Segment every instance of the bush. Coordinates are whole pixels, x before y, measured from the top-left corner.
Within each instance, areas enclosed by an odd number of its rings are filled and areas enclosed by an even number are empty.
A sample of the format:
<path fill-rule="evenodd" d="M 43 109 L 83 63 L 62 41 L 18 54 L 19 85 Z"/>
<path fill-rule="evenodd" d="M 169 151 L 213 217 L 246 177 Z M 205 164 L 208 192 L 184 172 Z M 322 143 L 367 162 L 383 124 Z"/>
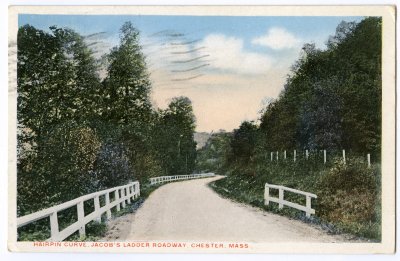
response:
<path fill-rule="evenodd" d="M 375 228 L 380 224 L 381 217 L 380 216 L 380 168 L 367 168 L 365 162 L 357 158 L 349 161 L 345 164 L 339 159 L 330 170 L 324 172 L 317 185 L 318 189 L 318 200 L 317 215 L 321 218 L 329 222 L 340 223 L 344 230 L 356 234 L 360 236 L 364 236 L 372 233 L 367 231 L 369 228 L 374 227 L 373 237 L 380 237 L 380 229 Z"/>
<path fill-rule="evenodd" d="M 73 121 L 69 121 L 64 123 L 55 125 L 50 128 L 37 139 L 37 147 L 26 157 L 18 159 L 17 172 L 17 194 L 18 216 L 25 215 L 75 198 L 92 191 L 88 189 L 90 179 L 88 172 L 92 168 L 101 143 L 94 130 L 82 124 L 79 124 Z"/>

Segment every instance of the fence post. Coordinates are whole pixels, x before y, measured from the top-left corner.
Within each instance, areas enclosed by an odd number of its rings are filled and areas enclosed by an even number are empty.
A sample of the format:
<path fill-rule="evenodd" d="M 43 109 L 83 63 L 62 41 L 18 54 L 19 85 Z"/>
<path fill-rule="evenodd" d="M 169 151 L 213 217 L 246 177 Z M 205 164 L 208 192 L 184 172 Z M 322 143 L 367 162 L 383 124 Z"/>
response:
<path fill-rule="evenodd" d="M 267 207 L 269 204 L 269 188 L 266 183 L 265 187 L 264 198 L 264 203 Z"/>
<path fill-rule="evenodd" d="M 345 150 L 342 150 L 343 160 L 344 164 L 346 164 L 346 155 Z"/>
<path fill-rule="evenodd" d="M 324 158 L 324 165 L 326 162 L 326 150 L 323 150 Z"/>
<path fill-rule="evenodd" d="M 58 221 L 57 210 L 50 215 L 50 219 L 51 235 L 52 241 L 58 241 L 57 237 L 58 237 L 59 232 L 59 228 Z"/>
<path fill-rule="evenodd" d="M 279 152 L 277 150 L 276 155 L 276 159 L 278 163 L 279 157 Z"/>
<path fill-rule="evenodd" d="M 116 189 L 115 194 L 115 200 L 118 202 L 120 197 L 119 196 L 119 189 Z M 120 211 L 120 203 L 118 203 L 116 204 L 117 210 L 118 211 Z"/>
<path fill-rule="evenodd" d="M 105 202 L 106 200 L 105 204 L 107 209 L 107 218 L 108 220 L 111 219 L 111 211 L 109 207 L 110 202 L 110 198 L 109 193 L 108 191 L 105 196 Z"/>
<path fill-rule="evenodd" d="M 296 150 L 294 150 L 294 162 L 296 162 Z"/>
<path fill-rule="evenodd" d="M 306 217 L 310 217 L 311 213 L 310 211 L 311 209 L 311 197 L 308 195 L 306 195 L 306 210 L 307 208 L 306 213 Z"/>
<path fill-rule="evenodd" d="M 85 231 L 84 214 L 84 203 L 85 202 L 81 201 L 77 204 L 77 206 L 78 222 L 80 226 L 79 231 L 80 236 L 81 238 L 85 237 Z"/>
<path fill-rule="evenodd" d="M 126 194 L 126 189 L 124 186 L 121 190 L 122 205 L 122 208 L 125 208 L 126 206 L 126 198 L 125 200 Z"/>
<path fill-rule="evenodd" d="M 131 202 L 132 189 L 133 190 L 131 183 L 127 188 L 127 194 L 128 192 L 127 199 L 127 203 L 130 204 Z"/>
<path fill-rule="evenodd" d="M 370 154 L 368 152 L 367 156 L 368 166 L 369 169 L 371 166 Z"/>
<path fill-rule="evenodd" d="M 307 149 L 305 153 L 306 153 L 306 158 L 308 161 L 309 155 L 309 153 Z"/>
<path fill-rule="evenodd" d="M 284 150 L 284 158 L 286 161 L 287 156 L 286 158 L 287 154 L 286 156 L 286 150 Z"/>
<path fill-rule="evenodd" d="M 271 152 L 271 163 L 273 160 L 273 152 Z"/>
<path fill-rule="evenodd" d="M 99 196 L 96 196 L 94 199 L 94 204 L 95 210 L 93 211 L 98 212 L 100 208 Z M 94 220 L 99 223 L 101 222 L 101 214 Z"/>
<path fill-rule="evenodd" d="M 279 188 L 279 209 L 282 209 L 283 208 L 284 192 L 283 188 Z"/>

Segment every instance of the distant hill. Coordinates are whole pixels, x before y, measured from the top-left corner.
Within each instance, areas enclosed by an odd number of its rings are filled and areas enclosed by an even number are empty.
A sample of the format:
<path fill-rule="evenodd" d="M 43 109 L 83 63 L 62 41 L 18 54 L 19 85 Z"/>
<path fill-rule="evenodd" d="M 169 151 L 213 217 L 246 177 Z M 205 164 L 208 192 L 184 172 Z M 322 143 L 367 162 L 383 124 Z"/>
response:
<path fill-rule="evenodd" d="M 206 143 L 211 136 L 212 135 L 211 133 L 203 132 L 195 132 L 194 135 L 194 139 L 197 143 L 196 149 L 201 149 Z"/>

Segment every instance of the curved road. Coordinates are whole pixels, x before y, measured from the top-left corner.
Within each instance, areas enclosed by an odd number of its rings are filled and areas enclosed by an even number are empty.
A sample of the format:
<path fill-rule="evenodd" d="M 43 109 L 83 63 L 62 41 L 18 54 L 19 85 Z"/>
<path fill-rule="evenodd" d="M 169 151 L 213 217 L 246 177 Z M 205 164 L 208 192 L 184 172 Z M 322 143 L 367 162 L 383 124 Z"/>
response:
<path fill-rule="evenodd" d="M 222 177 L 214 177 L 166 184 L 154 191 L 136 213 L 122 217 L 122 219 L 111 224 L 111 230 L 106 239 L 130 240 L 191 240 L 224 241 L 269 242 L 338 242 L 345 241 L 343 237 L 330 235 L 318 228 L 302 222 L 266 212 L 246 205 L 233 202 L 220 196 L 207 186 L 208 183 Z"/>

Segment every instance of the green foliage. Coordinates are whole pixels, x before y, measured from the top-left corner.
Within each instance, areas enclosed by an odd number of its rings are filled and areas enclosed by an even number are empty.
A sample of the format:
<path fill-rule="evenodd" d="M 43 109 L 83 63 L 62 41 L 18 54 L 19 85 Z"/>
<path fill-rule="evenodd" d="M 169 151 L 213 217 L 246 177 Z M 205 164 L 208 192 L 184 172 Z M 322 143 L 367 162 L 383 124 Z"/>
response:
<path fill-rule="evenodd" d="M 236 161 L 248 162 L 254 154 L 257 137 L 257 126 L 250 122 L 245 121 L 240 125 L 239 129 L 234 130 L 230 145 L 232 149 L 233 160 Z"/>
<path fill-rule="evenodd" d="M 224 170 L 228 168 L 227 164 L 228 160 L 231 155 L 230 143 L 232 134 L 227 132 L 220 132 L 216 133 L 213 133 L 206 143 L 204 147 L 197 151 L 196 172 L 211 172 L 223 174 Z"/>
<path fill-rule="evenodd" d="M 141 47 L 139 44 L 139 32 L 130 22 L 126 22 L 121 28 L 120 33 L 120 41 L 119 46 L 113 48 L 107 57 L 109 64 L 107 70 L 108 75 L 103 84 L 105 88 L 103 94 L 105 106 L 104 117 L 109 121 L 126 124 L 133 123 L 138 124 L 148 122 L 151 116 L 150 89 L 150 82 L 147 71 L 144 56 L 141 51 Z"/>
<path fill-rule="evenodd" d="M 366 168 L 364 161 L 357 158 L 348 161 L 346 165 L 339 161 L 329 171 L 325 171 L 318 182 L 318 187 L 317 192 L 319 196 L 318 202 L 317 215 L 325 220 L 330 222 L 343 224 L 350 231 L 358 235 L 372 234 L 363 226 L 379 228 L 381 220 L 381 214 L 379 210 L 381 205 L 380 200 L 381 191 L 380 182 L 381 178 L 380 171 L 380 165 L 376 165 L 372 168 Z M 373 232 L 374 237 L 380 238 L 380 230 Z"/>
<path fill-rule="evenodd" d="M 194 140 L 195 119 L 191 102 L 187 97 L 177 97 L 172 99 L 167 109 L 160 112 L 160 116 L 154 131 L 156 139 L 157 148 L 159 152 L 159 159 L 162 165 L 165 175 L 181 175 L 191 173 L 194 169 L 196 157 L 196 144 Z"/>
<path fill-rule="evenodd" d="M 18 30 L 18 57 L 17 72 L 18 90 L 17 108 L 18 130 L 17 195 L 18 215 L 22 215 L 59 203 L 64 200 L 71 199 L 87 192 L 88 172 L 92 166 L 101 142 L 97 136 L 94 128 L 88 125 L 89 119 L 96 113 L 96 109 L 93 105 L 97 97 L 96 93 L 100 85 L 96 62 L 81 36 L 69 29 L 62 29 L 55 27 L 50 27 L 51 33 L 47 33 L 26 24 Z"/>
<path fill-rule="evenodd" d="M 89 48 L 83 43 L 83 38 L 71 30 L 51 27 L 52 34 L 46 33 L 26 24 L 18 30 L 18 64 L 17 68 L 18 94 L 17 106 L 18 122 L 21 128 L 28 128 L 29 137 L 21 137 L 19 141 L 28 142 L 34 146 L 35 139 L 48 130 L 48 126 L 57 124 L 72 120 L 80 121 L 94 110 L 91 105 L 96 97 L 95 92 L 100 83 L 96 71 L 97 67 L 95 61 L 91 56 Z"/>
<path fill-rule="evenodd" d="M 44 241 L 49 238 L 50 238 L 51 235 L 50 228 L 48 220 L 38 220 L 40 221 L 36 221 L 18 229 L 18 241 Z"/>
<path fill-rule="evenodd" d="M 381 110 L 381 18 L 369 17 L 357 24 L 344 22 L 339 25 L 335 35 L 328 41 L 327 50 L 317 50 L 314 45 L 308 44 L 303 47 L 303 54 L 293 67 L 284 89 L 278 100 L 268 106 L 261 118 L 260 131 L 263 135 L 264 145 L 267 150 L 273 150 L 289 148 L 318 149 L 350 149 L 355 152 L 380 154 Z"/>
<path fill-rule="evenodd" d="M 92 168 L 98 153 L 100 145 L 100 140 L 91 128 L 84 126 L 80 126 L 73 122 L 66 122 L 47 129 L 47 135 L 42 135 L 37 138 L 37 153 L 27 158 L 20 158 L 18 166 L 18 182 L 17 184 L 18 214 L 33 212 L 43 208 L 43 206 L 49 206 L 61 203 L 87 193 L 93 192 L 90 188 L 90 177 L 89 172 Z"/>
<path fill-rule="evenodd" d="M 18 216 L 22 216 L 78 197 L 92 192 L 124 184 L 129 181 L 138 180 L 144 184 L 151 176 L 186 174 L 194 169 L 196 155 L 194 137 L 195 121 L 191 101 L 185 97 L 178 97 L 173 99 L 168 109 L 160 111 L 153 108 L 150 101 L 151 86 L 144 56 L 141 51 L 139 32 L 129 21 L 120 28 L 120 43 L 104 56 L 107 61 L 106 76 L 102 81 L 99 76 L 99 62 L 92 56 L 92 52 L 81 35 L 67 28 L 50 27 L 50 32 L 39 30 L 29 25 L 20 26 L 18 33 L 18 60 L 17 73 L 18 87 L 17 111 L 18 127 L 17 202 Z M 40 238 L 49 225 L 41 225 L 33 228 L 21 229 L 20 237 L 26 239 Z M 71 220 L 72 211 L 67 211 L 66 219 Z M 75 240 L 76 235 L 70 237 Z"/>
<path fill-rule="evenodd" d="M 68 237 L 65 241 L 86 241 L 91 242 L 96 241 L 104 237 L 107 231 L 107 224 L 94 221 L 87 223 L 85 230 L 86 235 L 84 237 L 80 237 L 79 233 L 77 232 Z M 28 240 L 31 241 L 33 240 Z"/>

